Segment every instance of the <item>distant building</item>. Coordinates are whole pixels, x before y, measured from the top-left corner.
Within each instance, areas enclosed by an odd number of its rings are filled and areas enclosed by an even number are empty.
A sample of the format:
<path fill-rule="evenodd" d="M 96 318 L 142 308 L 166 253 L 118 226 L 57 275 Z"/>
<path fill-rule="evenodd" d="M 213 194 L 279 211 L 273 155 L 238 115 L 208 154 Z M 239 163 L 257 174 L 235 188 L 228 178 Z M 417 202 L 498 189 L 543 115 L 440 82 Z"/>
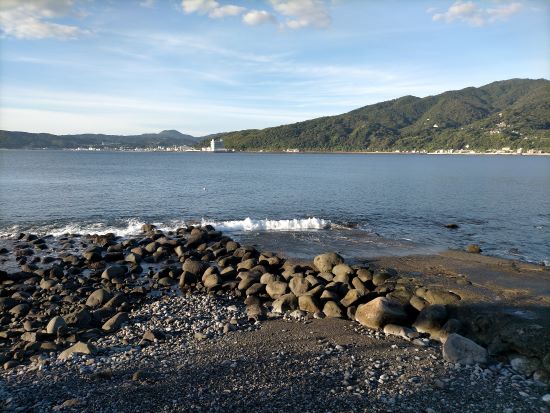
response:
<path fill-rule="evenodd" d="M 203 146 L 202 151 L 211 152 L 227 152 L 227 149 L 225 149 L 224 144 L 222 139 L 219 140 L 211 139 L 210 146 L 208 147 L 204 147 Z"/>

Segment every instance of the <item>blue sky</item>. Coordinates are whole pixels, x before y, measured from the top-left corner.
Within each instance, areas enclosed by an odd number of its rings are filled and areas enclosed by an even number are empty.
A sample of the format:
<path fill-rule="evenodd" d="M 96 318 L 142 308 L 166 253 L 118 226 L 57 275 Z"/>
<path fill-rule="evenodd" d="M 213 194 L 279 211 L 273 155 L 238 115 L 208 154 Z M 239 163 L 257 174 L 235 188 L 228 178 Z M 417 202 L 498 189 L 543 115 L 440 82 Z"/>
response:
<path fill-rule="evenodd" d="M 129 134 L 174 129 L 196 135 L 250 128 L 262 128 L 345 112 L 365 105 L 406 95 L 424 96 L 515 77 L 528 78 L 550 78 L 550 1 L 433 1 L 289 0 L 119 0 L 1 0 L 0 5 L 0 129 L 58 133 L 80 133 L 84 132 Z"/>

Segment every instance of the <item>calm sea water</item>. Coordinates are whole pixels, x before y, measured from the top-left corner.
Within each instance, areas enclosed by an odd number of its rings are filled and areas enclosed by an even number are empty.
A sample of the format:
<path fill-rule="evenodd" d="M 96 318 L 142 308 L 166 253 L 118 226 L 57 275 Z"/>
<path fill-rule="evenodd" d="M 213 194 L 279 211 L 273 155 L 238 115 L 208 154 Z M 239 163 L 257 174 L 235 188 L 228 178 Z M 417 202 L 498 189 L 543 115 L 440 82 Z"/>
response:
<path fill-rule="evenodd" d="M 65 232 L 116 232 L 122 235 L 137 232 L 142 222 L 154 222 L 165 228 L 174 228 L 181 224 L 204 221 L 213 223 L 241 239 L 299 256 L 327 249 L 336 249 L 348 256 L 365 257 L 381 254 L 427 252 L 450 248 L 461 248 L 470 243 L 479 243 L 487 254 L 537 262 L 550 261 L 550 157 L 311 154 L 248 154 L 81 152 L 55 151 L 0 151 L 0 236 L 5 237 L 24 231 L 59 234 Z M 444 228 L 445 223 L 456 223 L 461 227 L 455 231 Z"/>

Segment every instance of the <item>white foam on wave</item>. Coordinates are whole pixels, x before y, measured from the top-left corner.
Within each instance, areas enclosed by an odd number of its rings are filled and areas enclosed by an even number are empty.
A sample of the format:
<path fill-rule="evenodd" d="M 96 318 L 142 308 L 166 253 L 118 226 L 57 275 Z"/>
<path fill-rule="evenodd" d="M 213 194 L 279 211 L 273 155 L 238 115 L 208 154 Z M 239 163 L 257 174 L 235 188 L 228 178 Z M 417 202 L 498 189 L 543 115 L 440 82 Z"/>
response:
<path fill-rule="evenodd" d="M 59 224 L 51 224 L 32 226 L 15 225 L 0 230 L 0 238 L 15 238 L 20 233 L 32 233 L 41 236 L 50 235 L 57 237 L 67 234 L 100 234 L 113 233 L 118 236 L 124 237 L 142 234 L 142 227 L 147 221 L 137 218 L 123 220 L 116 224 L 108 224 L 101 222 L 87 223 L 71 222 Z M 201 225 L 212 225 L 218 230 L 229 232 L 264 231 L 306 231 L 328 229 L 332 226 L 331 221 L 313 217 L 300 219 L 269 220 L 271 219 L 259 220 L 248 218 L 242 220 L 224 221 L 214 221 L 202 219 Z M 179 228 L 187 226 L 184 220 L 172 220 L 165 222 L 152 222 L 161 231 L 174 231 Z"/>
<path fill-rule="evenodd" d="M 325 229 L 329 229 L 331 226 L 331 221 L 313 217 L 301 219 L 273 220 L 266 219 L 262 220 L 257 220 L 247 217 L 246 219 L 240 220 L 226 221 L 216 222 L 203 219 L 200 225 L 211 225 L 218 230 L 230 232 L 243 231 L 305 231 Z"/>
<path fill-rule="evenodd" d="M 131 218 L 124 221 L 117 225 L 109 225 L 105 223 L 98 222 L 94 223 L 77 223 L 73 222 L 57 225 L 53 224 L 33 227 L 14 226 L 0 230 L 0 238 L 11 238 L 15 237 L 22 232 L 31 233 L 39 235 L 51 235 L 57 237 L 66 234 L 100 234 L 113 233 L 118 236 L 128 236 L 137 235 L 142 232 L 142 227 L 146 222 L 136 218 Z M 185 226 L 185 222 L 180 220 L 174 220 L 167 223 L 153 223 L 158 228 L 164 231 L 174 231 L 178 228 Z"/>

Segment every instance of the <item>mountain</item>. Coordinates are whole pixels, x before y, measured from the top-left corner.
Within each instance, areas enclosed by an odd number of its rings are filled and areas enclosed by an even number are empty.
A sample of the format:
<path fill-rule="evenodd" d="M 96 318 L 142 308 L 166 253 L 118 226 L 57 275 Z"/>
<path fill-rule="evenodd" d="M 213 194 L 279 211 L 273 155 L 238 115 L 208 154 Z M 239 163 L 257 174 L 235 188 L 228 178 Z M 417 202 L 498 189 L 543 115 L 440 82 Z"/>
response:
<path fill-rule="evenodd" d="M 492 83 L 478 88 L 472 87 L 423 98 L 408 96 L 363 107 L 341 115 L 324 117 L 297 123 L 259 130 L 255 129 L 216 134 L 200 138 L 182 134 L 175 130 L 166 130 L 156 134 L 145 134 L 130 136 L 91 134 L 69 135 L 0 131 L 0 148 L 71 148 L 92 146 L 97 147 L 148 147 L 181 145 L 196 146 L 207 146 L 210 138 L 222 138 L 226 148 L 240 150 L 276 150 L 295 149 L 317 151 L 379 151 L 457 149 L 467 148 L 480 151 L 505 147 L 542 150 L 550 153 L 550 80 L 511 79 Z"/>
<path fill-rule="evenodd" d="M 159 133 L 153 133 L 128 136 L 97 134 L 58 135 L 43 133 L 35 133 L 19 132 L 0 130 L 0 148 L 7 148 L 11 149 L 22 148 L 40 148 L 61 149 L 93 146 L 94 147 L 137 147 L 142 148 L 147 147 L 166 146 L 192 146 L 202 139 L 189 135 L 183 134 L 176 130 L 165 130 Z"/>
<path fill-rule="evenodd" d="M 475 150 L 498 149 L 505 147 L 543 150 L 550 153 L 550 81 L 543 79 L 512 79 L 492 83 L 478 88 L 472 87 L 423 98 L 408 96 L 363 107 L 341 115 L 324 117 L 292 124 L 258 130 L 245 130 L 208 136 L 224 139 L 225 147 L 240 150 L 284 150 L 290 148 L 305 150 L 375 151 L 461 149 L 467 146 Z"/>

